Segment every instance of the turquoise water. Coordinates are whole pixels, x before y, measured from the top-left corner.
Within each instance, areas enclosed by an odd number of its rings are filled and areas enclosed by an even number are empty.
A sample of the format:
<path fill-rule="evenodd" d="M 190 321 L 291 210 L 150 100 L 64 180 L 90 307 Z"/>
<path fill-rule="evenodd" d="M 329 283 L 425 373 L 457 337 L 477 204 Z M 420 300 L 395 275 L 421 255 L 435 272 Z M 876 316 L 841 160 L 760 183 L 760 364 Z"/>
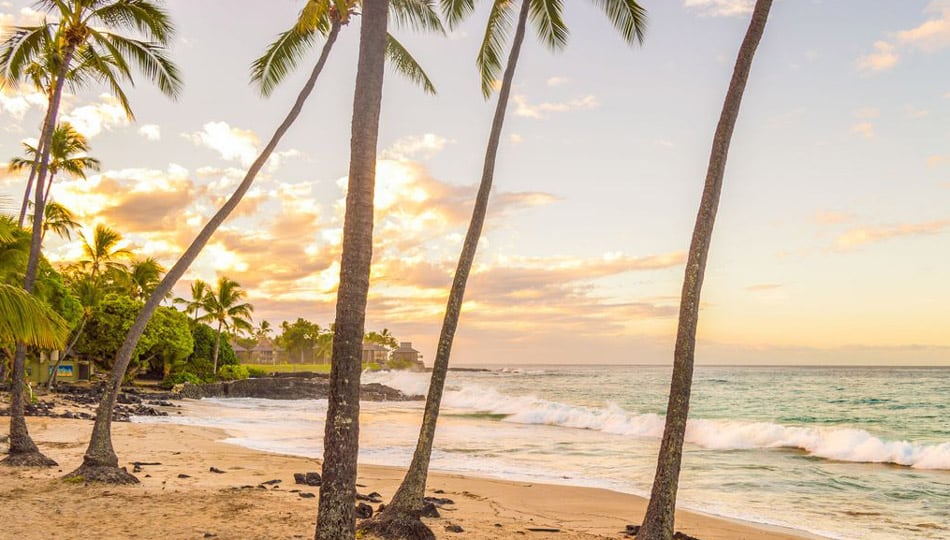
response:
<path fill-rule="evenodd" d="M 697 367 L 679 497 L 682 506 L 726 516 L 791 527 L 833 538 L 870 540 L 906 538 L 950 539 L 950 368 L 865 368 Z M 436 469 L 518 479 L 603 487 L 644 495 L 649 492 L 662 428 L 670 369 L 650 366 L 543 366 L 450 374 L 432 463 Z M 325 401 L 206 400 L 189 404 L 185 417 L 157 419 L 222 427 L 232 435 L 230 442 L 259 449 L 316 457 L 322 455 L 321 437 Z M 360 460 L 370 463 L 406 465 L 411 457 L 422 403 L 364 404 Z M 410 393 L 424 393 L 427 374 L 365 373 L 363 382 L 381 382 Z"/>

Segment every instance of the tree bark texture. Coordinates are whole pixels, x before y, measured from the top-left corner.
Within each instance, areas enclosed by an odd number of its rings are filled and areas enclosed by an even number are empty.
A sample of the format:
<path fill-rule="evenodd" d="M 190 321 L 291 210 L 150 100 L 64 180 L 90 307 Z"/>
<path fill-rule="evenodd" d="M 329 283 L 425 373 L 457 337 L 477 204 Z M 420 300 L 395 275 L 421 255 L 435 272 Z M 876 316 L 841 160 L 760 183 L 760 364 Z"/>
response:
<path fill-rule="evenodd" d="M 362 344 L 372 251 L 375 176 L 378 132 L 385 64 L 388 0 L 365 0 L 362 5 L 362 15 L 359 52 L 353 109 L 349 177 L 344 224 L 340 277 L 337 299 L 328 402 L 324 439 L 324 458 L 315 539 L 320 540 L 349 540 L 355 537 L 355 487 L 359 437 L 359 402 Z"/>
<path fill-rule="evenodd" d="M 756 0 L 751 22 L 740 49 L 713 141 L 704 188 L 690 246 L 682 291 L 672 377 L 664 431 L 651 496 L 643 523 L 635 540 L 671 540 L 674 534 L 674 513 L 686 426 L 688 417 L 701 291 L 722 185 L 729 148 L 755 52 L 764 32 L 772 0 Z"/>
<path fill-rule="evenodd" d="M 111 428 L 112 412 L 135 348 L 154 312 L 184 273 L 194 261 L 213 234 L 235 209 L 251 186 L 254 180 L 283 137 L 300 114 L 307 99 L 310 95 L 323 68 L 339 32 L 339 24 L 333 24 L 318 61 L 291 109 L 233 194 L 204 227 L 182 256 L 167 273 L 148 299 L 136 318 L 116 356 L 110 379 L 110 387 L 103 395 L 98 407 L 93 431 L 82 465 L 66 477 L 82 477 L 88 480 L 100 479 L 106 482 L 129 482 L 131 475 L 118 475 L 118 459 L 111 443 Z"/>

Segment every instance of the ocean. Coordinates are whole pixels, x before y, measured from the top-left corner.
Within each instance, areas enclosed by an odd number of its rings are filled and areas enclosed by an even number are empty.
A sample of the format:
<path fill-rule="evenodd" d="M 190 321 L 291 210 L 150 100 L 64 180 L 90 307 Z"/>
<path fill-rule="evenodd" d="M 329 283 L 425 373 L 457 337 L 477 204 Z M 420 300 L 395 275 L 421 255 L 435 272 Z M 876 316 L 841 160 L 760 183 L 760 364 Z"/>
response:
<path fill-rule="evenodd" d="M 812 367 L 698 367 L 696 372 L 678 500 L 680 506 L 710 514 L 787 527 L 830 538 L 863 540 L 950 539 L 950 368 Z M 432 463 L 432 469 L 510 479 L 606 488 L 645 496 L 649 494 L 663 422 L 671 368 L 654 366 L 535 366 L 449 374 Z M 209 399 L 185 403 L 181 416 L 134 418 L 141 422 L 168 422 L 223 428 L 229 435 L 226 442 L 259 450 L 320 458 L 326 401 L 278 401 L 251 399 Z M 423 403 L 363 403 L 360 462 L 407 467 L 415 444 Z M 426 373 L 379 372 L 363 374 L 363 382 L 379 382 L 412 394 L 424 394 L 429 379 Z"/>

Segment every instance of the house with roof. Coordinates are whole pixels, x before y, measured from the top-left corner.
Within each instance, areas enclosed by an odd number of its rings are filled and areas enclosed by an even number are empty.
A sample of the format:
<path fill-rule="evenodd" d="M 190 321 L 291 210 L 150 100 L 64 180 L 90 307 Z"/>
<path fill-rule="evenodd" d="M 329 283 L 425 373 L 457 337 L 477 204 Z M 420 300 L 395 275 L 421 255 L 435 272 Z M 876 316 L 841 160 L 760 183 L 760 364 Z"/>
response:
<path fill-rule="evenodd" d="M 266 337 L 262 337 L 254 347 L 248 349 L 248 363 L 267 364 L 275 364 L 279 363 L 283 350 L 270 339 Z M 237 349 L 235 351 L 237 355 Z"/>
<path fill-rule="evenodd" d="M 384 365 L 389 361 L 390 350 L 386 347 L 376 343 L 368 342 L 364 341 L 362 347 L 361 361 L 363 365 L 372 364 Z"/>
<path fill-rule="evenodd" d="M 399 347 L 392 351 L 390 363 L 393 368 L 400 369 L 410 369 L 414 371 L 423 371 L 425 366 L 422 360 L 422 354 L 417 350 L 413 348 L 411 342 L 400 342 Z"/>

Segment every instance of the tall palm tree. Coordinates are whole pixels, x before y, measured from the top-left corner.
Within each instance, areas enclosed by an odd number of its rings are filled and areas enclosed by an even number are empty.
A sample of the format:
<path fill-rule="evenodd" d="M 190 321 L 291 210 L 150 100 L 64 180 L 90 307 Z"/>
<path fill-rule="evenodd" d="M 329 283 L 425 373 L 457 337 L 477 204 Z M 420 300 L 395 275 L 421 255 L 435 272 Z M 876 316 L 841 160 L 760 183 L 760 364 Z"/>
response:
<path fill-rule="evenodd" d="M 341 261 L 340 280 L 337 297 L 327 412 L 324 437 L 324 457 L 315 540 L 335 540 L 355 537 L 355 497 L 356 469 L 359 441 L 359 407 L 362 343 L 372 255 L 375 174 L 380 112 L 386 55 L 389 0 L 364 0 L 351 130 L 351 147 Z"/>
<path fill-rule="evenodd" d="M 58 173 L 62 172 L 74 177 L 85 179 L 87 169 L 97 171 L 101 168 L 99 160 L 85 155 L 89 150 L 89 144 L 85 136 L 75 130 L 69 122 L 60 122 L 54 129 L 51 140 L 49 171 L 49 178 L 43 198 L 46 205 L 50 204 L 49 196 L 53 181 Z M 28 143 L 23 143 L 26 157 L 14 157 L 9 164 L 9 170 L 16 171 L 35 168 L 39 157 L 39 149 Z"/>
<path fill-rule="evenodd" d="M 260 340 L 266 338 L 270 335 L 269 334 L 273 333 L 273 329 L 269 321 L 263 319 L 258 325 L 254 332 L 255 336 Z"/>
<path fill-rule="evenodd" d="M 240 284 L 222 275 L 218 280 L 217 287 L 206 293 L 202 307 L 206 313 L 199 321 L 217 322 L 215 345 L 213 351 L 213 372 L 217 374 L 217 366 L 221 336 L 223 331 L 231 332 L 236 331 L 250 331 L 253 327 L 250 319 L 254 308 L 251 304 L 242 302 L 248 294 L 240 288 Z"/>
<path fill-rule="evenodd" d="M 199 279 L 197 279 L 192 282 L 190 289 L 191 295 L 191 300 L 181 297 L 176 298 L 172 301 L 177 304 L 182 304 L 185 308 L 185 314 L 193 314 L 193 320 L 197 322 L 199 318 L 199 311 L 203 305 L 205 296 L 210 290 L 209 284 Z"/>
<path fill-rule="evenodd" d="M 93 81 L 104 82 L 119 100 L 129 117 L 134 116 L 120 83 L 133 81 L 130 64 L 134 64 L 167 95 L 175 97 L 181 87 L 176 67 L 164 56 L 164 48 L 172 38 L 173 26 L 166 12 L 155 2 L 148 0 L 40 0 L 35 4 L 43 11 L 56 17 L 38 26 L 17 28 L 0 46 L 0 80 L 7 83 L 29 79 L 47 93 L 48 103 L 37 147 L 38 156 L 30 176 L 36 178 L 34 205 L 36 215 L 45 215 L 45 184 L 49 170 L 52 137 L 57 120 L 64 87 L 68 81 L 77 86 Z M 23 415 L 22 389 L 24 381 L 26 346 L 18 343 L 14 360 L 9 457 L 2 462 L 9 465 L 51 465 L 53 461 L 41 455 L 29 435 Z M 24 290 L 32 293 L 36 281 L 42 243 L 42 220 L 34 220 L 31 247 L 24 280 Z M 122 35 L 119 31 L 133 31 L 145 38 L 140 40 Z"/>
<path fill-rule="evenodd" d="M 729 148 L 756 50 L 763 35 L 773 0 L 756 0 L 749 28 L 741 45 L 714 137 L 702 196 L 692 236 L 686 267 L 681 299 L 672 378 L 663 437 L 659 451 L 657 467 L 649 504 L 636 540 L 672 540 L 674 533 L 674 513 L 683 446 L 689 408 L 701 290 L 720 197 Z"/>
<path fill-rule="evenodd" d="M 245 176 L 232 195 L 203 228 L 185 252 L 170 269 L 137 316 L 122 345 L 117 352 L 110 380 L 109 391 L 104 392 L 98 407 L 94 427 L 82 465 L 66 477 L 113 483 L 137 483 L 136 478 L 118 466 L 118 458 L 111 443 L 111 422 L 112 412 L 134 349 L 154 311 L 197 257 L 212 235 L 235 209 L 280 141 L 299 116 L 307 99 L 310 95 L 326 62 L 339 28 L 337 24 L 335 33 L 331 24 L 321 53 L 308 79 L 292 107 L 256 160 L 252 163 Z M 419 5 L 429 5 L 425 0 L 399 0 Z M 297 59 L 304 49 L 299 47 L 295 49 Z M 342 0 L 334 0 L 333 6 L 342 5 Z M 349 13 L 344 9 L 336 8 L 338 13 Z M 311 34 L 309 39 L 315 39 L 315 34 Z M 372 139 L 375 148 L 375 132 Z M 315 28 L 320 28 L 315 24 L 310 25 Z"/>
<path fill-rule="evenodd" d="M 361 525 L 361 529 L 386 538 L 434 538 L 433 534 L 419 519 L 442 396 L 455 332 L 458 324 L 466 286 L 485 219 L 506 109 L 529 19 L 533 22 L 541 40 L 549 49 L 558 50 L 566 45 L 568 30 L 562 18 L 562 3 L 557 0 L 522 0 L 517 12 L 515 32 L 502 79 L 485 157 L 482 176 L 471 220 L 459 259 L 448 301 L 435 359 L 420 433 L 411 464 L 398 490 L 384 511 Z M 518 3 L 510 0 L 493 0 L 483 41 L 477 57 L 483 94 L 489 97 L 502 65 L 503 50 Z M 625 42 L 631 45 L 642 41 L 646 20 L 646 11 L 633 0 L 595 0 L 595 4 L 602 8 Z M 450 25 L 454 26 L 474 10 L 475 0 L 443 0 L 442 5 Z"/>

